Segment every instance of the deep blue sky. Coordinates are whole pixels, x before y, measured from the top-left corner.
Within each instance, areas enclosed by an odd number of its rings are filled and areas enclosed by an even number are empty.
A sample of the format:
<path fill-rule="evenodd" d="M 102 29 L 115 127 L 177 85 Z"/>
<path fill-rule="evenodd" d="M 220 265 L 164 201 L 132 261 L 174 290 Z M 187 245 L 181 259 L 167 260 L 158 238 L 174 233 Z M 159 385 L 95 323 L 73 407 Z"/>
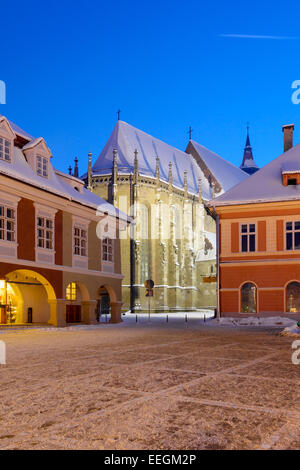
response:
<path fill-rule="evenodd" d="M 92 151 L 94 161 L 111 133 L 116 120 L 118 107 L 122 110 L 121 119 L 181 149 L 185 149 L 188 141 L 187 129 L 190 124 L 194 130 L 193 138 L 235 164 L 241 163 L 246 134 L 246 122 L 250 121 L 250 133 L 255 159 L 261 167 L 282 152 L 282 124 L 295 122 L 295 141 L 300 142 L 300 106 L 291 103 L 291 83 L 300 77 L 299 4 L 257 0 L 246 3 L 239 1 L 164 0 L 142 1 L 72 1 L 42 2 L 28 1 L 1 2 L 1 19 L 0 80 L 5 80 L 7 87 L 7 105 L 0 105 L 0 112 L 35 136 L 43 136 L 54 154 L 54 166 L 65 171 L 76 155 L 79 157 L 81 174 L 86 170 L 88 151 Z M 223 37 L 222 34 L 264 35 L 297 38 L 293 39 L 260 39 Z"/>

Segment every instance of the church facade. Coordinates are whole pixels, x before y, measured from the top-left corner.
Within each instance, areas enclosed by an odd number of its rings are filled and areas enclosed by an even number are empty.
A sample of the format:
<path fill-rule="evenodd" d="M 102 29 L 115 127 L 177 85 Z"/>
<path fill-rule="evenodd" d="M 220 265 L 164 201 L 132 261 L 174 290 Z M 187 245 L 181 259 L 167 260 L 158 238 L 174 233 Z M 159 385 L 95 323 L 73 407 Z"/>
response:
<path fill-rule="evenodd" d="M 93 166 L 90 154 L 88 172 L 83 178 L 88 188 L 96 194 L 133 218 L 135 222 L 121 236 L 122 272 L 124 276 L 122 291 L 123 311 L 141 312 L 150 310 L 154 312 L 183 311 L 192 311 L 200 308 L 216 306 L 216 248 L 215 221 L 205 209 L 205 202 L 235 185 L 248 176 L 244 172 L 194 141 L 190 141 L 186 152 L 177 149 L 122 121 L 118 121 L 107 143 Z M 153 279 L 154 284 L 153 297 L 146 297 L 145 280 Z M 220 168 L 214 175 L 213 168 Z"/>

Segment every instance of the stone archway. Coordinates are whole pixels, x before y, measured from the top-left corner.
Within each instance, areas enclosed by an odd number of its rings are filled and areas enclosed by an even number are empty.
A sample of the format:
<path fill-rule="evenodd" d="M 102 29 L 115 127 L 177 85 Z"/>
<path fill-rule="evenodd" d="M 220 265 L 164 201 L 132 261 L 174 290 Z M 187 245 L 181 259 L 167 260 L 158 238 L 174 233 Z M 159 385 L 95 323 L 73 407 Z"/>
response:
<path fill-rule="evenodd" d="M 110 314 L 110 323 L 117 323 L 122 322 L 121 313 L 122 302 L 118 301 L 116 293 L 112 286 L 105 284 L 100 287 L 98 293 L 98 304 L 97 309 L 98 313 L 97 316 L 99 319 L 99 312 L 101 315 L 101 308 L 103 308 L 102 313 L 106 314 Z"/>
<path fill-rule="evenodd" d="M 89 290 L 83 282 L 75 280 L 68 283 L 65 287 L 66 309 L 66 323 L 85 323 L 89 324 L 95 320 L 92 314 L 92 302 L 90 296 Z"/>
<path fill-rule="evenodd" d="M 5 303 L 5 307 L 1 307 L 3 321 L 3 310 L 6 314 L 6 323 L 14 323 L 18 324 L 31 323 L 47 323 L 51 321 L 51 317 L 56 313 L 56 309 L 54 309 L 52 304 L 55 303 L 56 308 L 56 295 L 54 289 L 49 281 L 42 275 L 35 271 L 27 269 L 18 269 L 7 274 L 2 282 L 3 284 Z"/>

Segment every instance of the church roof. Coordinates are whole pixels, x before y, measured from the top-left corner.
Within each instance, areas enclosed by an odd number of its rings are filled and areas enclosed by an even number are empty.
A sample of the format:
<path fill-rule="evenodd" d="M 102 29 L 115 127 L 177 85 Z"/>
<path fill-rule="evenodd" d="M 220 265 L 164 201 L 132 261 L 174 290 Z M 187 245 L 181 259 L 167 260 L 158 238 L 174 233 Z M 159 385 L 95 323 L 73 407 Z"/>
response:
<path fill-rule="evenodd" d="M 193 157 L 185 152 L 175 148 L 160 140 L 138 129 L 123 121 L 117 121 L 114 129 L 104 148 L 100 154 L 92 169 L 93 175 L 102 174 L 108 174 L 112 172 L 113 150 L 117 149 L 118 153 L 117 164 L 119 173 L 132 173 L 134 169 L 134 151 L 138 149 L 138 154 L 139 170 L 140 174 L 151 177 L 155 177 L 156 159 L 159 156 L 160 172 L 160 178 L 164 181 L 168 182 L 169 162 L 172 162 L 173 184 L 180 188 L 184 188 L 184 171 L 187 171 L 188 189 L 190 193 L 198 194 L 198 179 L 201 178 L 202 194 L 204 199 L 210 199 L 212 195 L 210 183 Z M 216 171 L 224 184 L 221 186 L 227 189 L 240 181 L 244 178 L 243 172 L 217 155 L 201 146 L 201 151 L 204 155 L 212 172 Z"/>
<path fill-rule="evenodd" d="M 289 171 L 297 172 L 298 168 L 300 174 L 300 144 L 298 144 L 272 161 L 264 167 L 224 194 L 211 201 L 208 205 L 215 206 L 245 204 L 249 203 L 270 202 L 296 200 L 300 200 L 300 185 L 290 185 L 284 186 L 282 180 L 282 173 Z"/>
<path fill-rule="evenodd" d="M 224 191 L 228 190 L 242 181 L 248 177 L 244 172 L 234 165 L 221 157 L 217 154 L 209 150 L 195 141 L 190 139 L 190 144 L 192 144 L 194 148 L 209 170 L 213 175 L 216 179 Z"/>

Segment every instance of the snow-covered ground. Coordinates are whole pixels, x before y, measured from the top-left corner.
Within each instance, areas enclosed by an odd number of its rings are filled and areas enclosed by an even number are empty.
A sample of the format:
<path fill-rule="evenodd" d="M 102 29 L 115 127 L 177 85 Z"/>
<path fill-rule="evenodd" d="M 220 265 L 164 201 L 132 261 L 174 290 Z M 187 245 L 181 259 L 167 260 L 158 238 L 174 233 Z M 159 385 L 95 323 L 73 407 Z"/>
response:
<path fill-rule="evenodd" d="M 290 326 L 295 324 L 295 321 L 285 317 L 281 317 L 277 316 L 273 317 L 258 317 L 250 316 L 248 317 L 243 317 L 239 318 L 235 317 L 225 317 L 218 319 L 214 319 L 209 323 L 213 325 L 218 325 L 230 326 L 234 325 L 239 326 L 256 326 L 275 327 Z"/>
<path fill-rule="evenodd" d="M 294 323 L 292 325 L 285 328 L 281 333 L 282 336 L 286 336 L 299 337 L 300 339 L 300 327 L 298 327 L 297 323 L 292 322 Z"/>
<path fill-rule="evenodd" d="M 185 322 L 183 317 L 167 324 L 159 318 L 148 323 L 146 318 L 137 324 L 125 315 L 125 322 L 117 325 L 71 326 L 64 329 L 23 329 L 6 332 L 0 336 L 7 346 L 7 364 L 0 367 L 0 449 L 166 449 L 219 449 L 300 448 L 300 412 L 298 396 L 300 366 L 291 363 L 291 339 L 274 334 L 273 329 L 215 327 L 212 320 L 204 324 L 202 319 Z"/>

